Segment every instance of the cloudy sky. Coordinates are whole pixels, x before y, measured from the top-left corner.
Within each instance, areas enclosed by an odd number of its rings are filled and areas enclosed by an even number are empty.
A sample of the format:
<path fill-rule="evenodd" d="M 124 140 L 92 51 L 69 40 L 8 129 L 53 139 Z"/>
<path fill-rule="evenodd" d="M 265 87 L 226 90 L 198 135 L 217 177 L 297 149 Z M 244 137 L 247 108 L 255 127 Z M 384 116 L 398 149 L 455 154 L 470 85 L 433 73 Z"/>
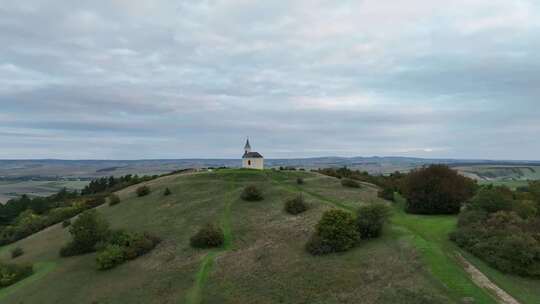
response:
<path fill-rule="evenodd" d="M 496 159 L 540 159 L 540 3 L 535 0 L 410 0 L 406 1 L 386 0 L 327 1 L 317 0 L 191 0 L 187 1 L 127 0 L 60 1 L 44 0 L 13 1 L 0 0 L 0 158 L 131 159 L 149 158 L 240 157 L 246 135 L 250 136 L 254 149 L 269 157 L 352 156 L 388 155 Z"/>

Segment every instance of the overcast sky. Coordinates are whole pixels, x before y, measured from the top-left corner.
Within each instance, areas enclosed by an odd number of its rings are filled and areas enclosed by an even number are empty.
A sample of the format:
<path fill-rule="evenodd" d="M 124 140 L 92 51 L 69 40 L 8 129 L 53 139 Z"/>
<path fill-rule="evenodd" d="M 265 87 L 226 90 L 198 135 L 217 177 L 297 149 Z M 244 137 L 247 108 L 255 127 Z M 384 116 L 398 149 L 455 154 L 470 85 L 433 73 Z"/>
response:
<path fill-rule="evenodd" d="M 500 0 L 407 0 L 322 1 L 318 0 L 228 0 L 198 1 L 114 0 L 71 1 L 32 0 L 24 1 L 0 0 L 0 158 L 129 159 L 154 158 L 231 158 L 241 156 L 246 136 L 250 136 L 253 148 L 267 157 L 356 156 L 380 155 L 496 159 L 540 159 L 540 1 Z"/>

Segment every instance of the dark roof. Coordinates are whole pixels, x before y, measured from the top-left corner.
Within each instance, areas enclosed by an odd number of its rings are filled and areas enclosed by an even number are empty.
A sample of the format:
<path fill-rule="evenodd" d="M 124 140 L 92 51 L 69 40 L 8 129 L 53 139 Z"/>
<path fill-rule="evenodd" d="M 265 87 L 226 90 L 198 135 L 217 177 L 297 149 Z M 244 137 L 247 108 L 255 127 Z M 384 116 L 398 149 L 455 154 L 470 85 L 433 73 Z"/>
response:
<path fill-rule="evenodd" d="M 242 158 L 263 158 L 263 157 L 260 153 L 256 152 L 245 152 Z"/>

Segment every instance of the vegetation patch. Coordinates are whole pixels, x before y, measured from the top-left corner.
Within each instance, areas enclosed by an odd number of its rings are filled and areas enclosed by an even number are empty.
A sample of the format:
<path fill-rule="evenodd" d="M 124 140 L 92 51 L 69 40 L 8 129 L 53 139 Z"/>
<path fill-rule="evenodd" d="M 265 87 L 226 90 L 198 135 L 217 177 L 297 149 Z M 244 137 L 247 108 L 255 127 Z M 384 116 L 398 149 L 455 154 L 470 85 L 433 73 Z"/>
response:
<path fill-rule="evenodd" d="M 72 236 L 72 241 L 61 248 L 60 253 L 61 257 L 65 257 L 89 253 L 95 251 L 96 244 L 101 241 L 105 240 L 109 232 L 108 227 L 108 223 L 98 214 L 96 210 L 90 210 L 81 214 L 70 227 L 69 230 Z"/>
<path fill-rule="evenodd" d="M 33 266 L 31 265 L 8 264 L 4 263 L 0 263 L 0 288 L 6 287 L 11 285 L 29 276 L 33 273 Z"/>
<path fill-rule="evenodd" d="M 303 178 L 301 177 L 297 177 L 296 182 L 298 185 L 303 185 L 305 182 Z"/>
<path fill-rule="evenodd" d="M 249 185 L 244 188 L 241 195 L 241 198 L 246 201 L 259 201 L 263 200 L 263 196 L 262 193 L 259 188 L 253 185 Z"/>
<path fill-rule="evenodd" d="M 341 181 L 341 185 L 345 187 L 356 188 L 360 188 L 360 184 L 358 182 L 351 179 L 345 178 L 344 177 Z"/>
<path fill-rule="evenodd" d="M 167 187 L 164 191 L 164 196 L 168 196 L 172 194 L 171 190 Z"/>
<path fill-rule="evenodd" d="M 285 208 L 284 208 L 286 212 L 293 215 L 297 215 L 306 211 L 308 208 L 303 195 L 300 194 L 295 197 L 286 201 L 285 204 Z"/>
<path fill-rule="evenodd" d="M 109 202 L 109 206 L 113 206 L 119 204 L 121 202 L 120 197 L 116 194 L 110 194 L 108 198 Z"/>
<path fill-rule="evenodd" d="M 355 220 L 352 214 L 348 212 L 336 209 L 334 210 L 330 210 L 325 212 L 316 227 L 316 231 L 306 245 L 306 250 L 314 255 L 321 255 L 336 252 L 346 251 L 354 247 L 360 240 Z"/>
<path fill-rule="evenodd" d="M 113 268 L 129 260 L 132 260 L 149 252 L 161 242 L 160 238 L 147 234 L 130 233 L 120 230 L 111 232 L 105 242 L 98 246 L 103 248 L 100 249 L 96 257 L 97 266 L 99 270 L 105 270 Z"/>
<path fill-rule="evenodd" d="M 363 239 L 367 239 L 379 237 L 381 235 L 384 225 L 388 219 L 390 215 L 390 208 L 386 204 L 382 203 L 373 203 L 366 205 L 362 206 L 358 209 L 356 221 L 359 235 Z"/>
<path fill-rule="evenodd" d="M 473 180 L 460 175 L 455 171 L 444 165 L 433 165 L 415 170 L 407 175 L 403 192 L 407 199 L 406 212 L 417 214 L 457 214 L 461 207 L 461 205 L 474 195 L 476 188 L 476 184 Z"/>
<path fill-rule="evenodd" d="M 532 277 L 540 278 L 540 219 L 538 215 L 538 205 L 540 201 L 517 201 L 521 197 L 533 198 L 536 196 L 523 196 L 523 194 L 515 194 L 506 187 L 488 187 L 481 188 L 460 213 L 457 228 L 451 235 L 451 239 L 457 244 L 502 272 Z"/>
<path fill-rule="evenodd" d="M 199 248 L 206 248 L 219 247 L 223 245 L 225 238 L 223 230 L 219 226 L 212 224 L 208 224 L 203 227 L 194 235 L 190 239 L 190 243 L 192 247 Z"/>
<path fill-rule="evenodd" d="M 151 189 L 148 186 L 144 185 L 146 186 L 141 186 L 136 189 L 136 192 L 137 196 L 142 197 L 150 194 L 151 193 Z"/>
<path fill-rule="evenodd" d="M 18 246 L 18 247 L 13 248 L 10 253 L 11 253 L 11 257 L 14 259 L 23 255 L 24 254 L 24 250 L 22 248 Z"/>

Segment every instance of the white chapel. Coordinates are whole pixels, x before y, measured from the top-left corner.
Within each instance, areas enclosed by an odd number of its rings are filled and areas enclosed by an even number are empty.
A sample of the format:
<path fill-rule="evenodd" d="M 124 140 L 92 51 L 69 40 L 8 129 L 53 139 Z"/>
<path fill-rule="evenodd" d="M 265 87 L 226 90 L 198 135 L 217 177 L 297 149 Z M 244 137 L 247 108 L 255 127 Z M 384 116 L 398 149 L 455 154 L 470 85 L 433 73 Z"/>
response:
<path fill-rule="evenodd" d="M 245 151 L 242 157 L 242 167 L 245 168 L 257 169 L 261 170 L 264 169 L 264 159 L 262 155 L 260 153 L 251 151 L 251 147 L 249 142 L 249 138 L 248 138 L 245 145 L 244 150 Z"/>

